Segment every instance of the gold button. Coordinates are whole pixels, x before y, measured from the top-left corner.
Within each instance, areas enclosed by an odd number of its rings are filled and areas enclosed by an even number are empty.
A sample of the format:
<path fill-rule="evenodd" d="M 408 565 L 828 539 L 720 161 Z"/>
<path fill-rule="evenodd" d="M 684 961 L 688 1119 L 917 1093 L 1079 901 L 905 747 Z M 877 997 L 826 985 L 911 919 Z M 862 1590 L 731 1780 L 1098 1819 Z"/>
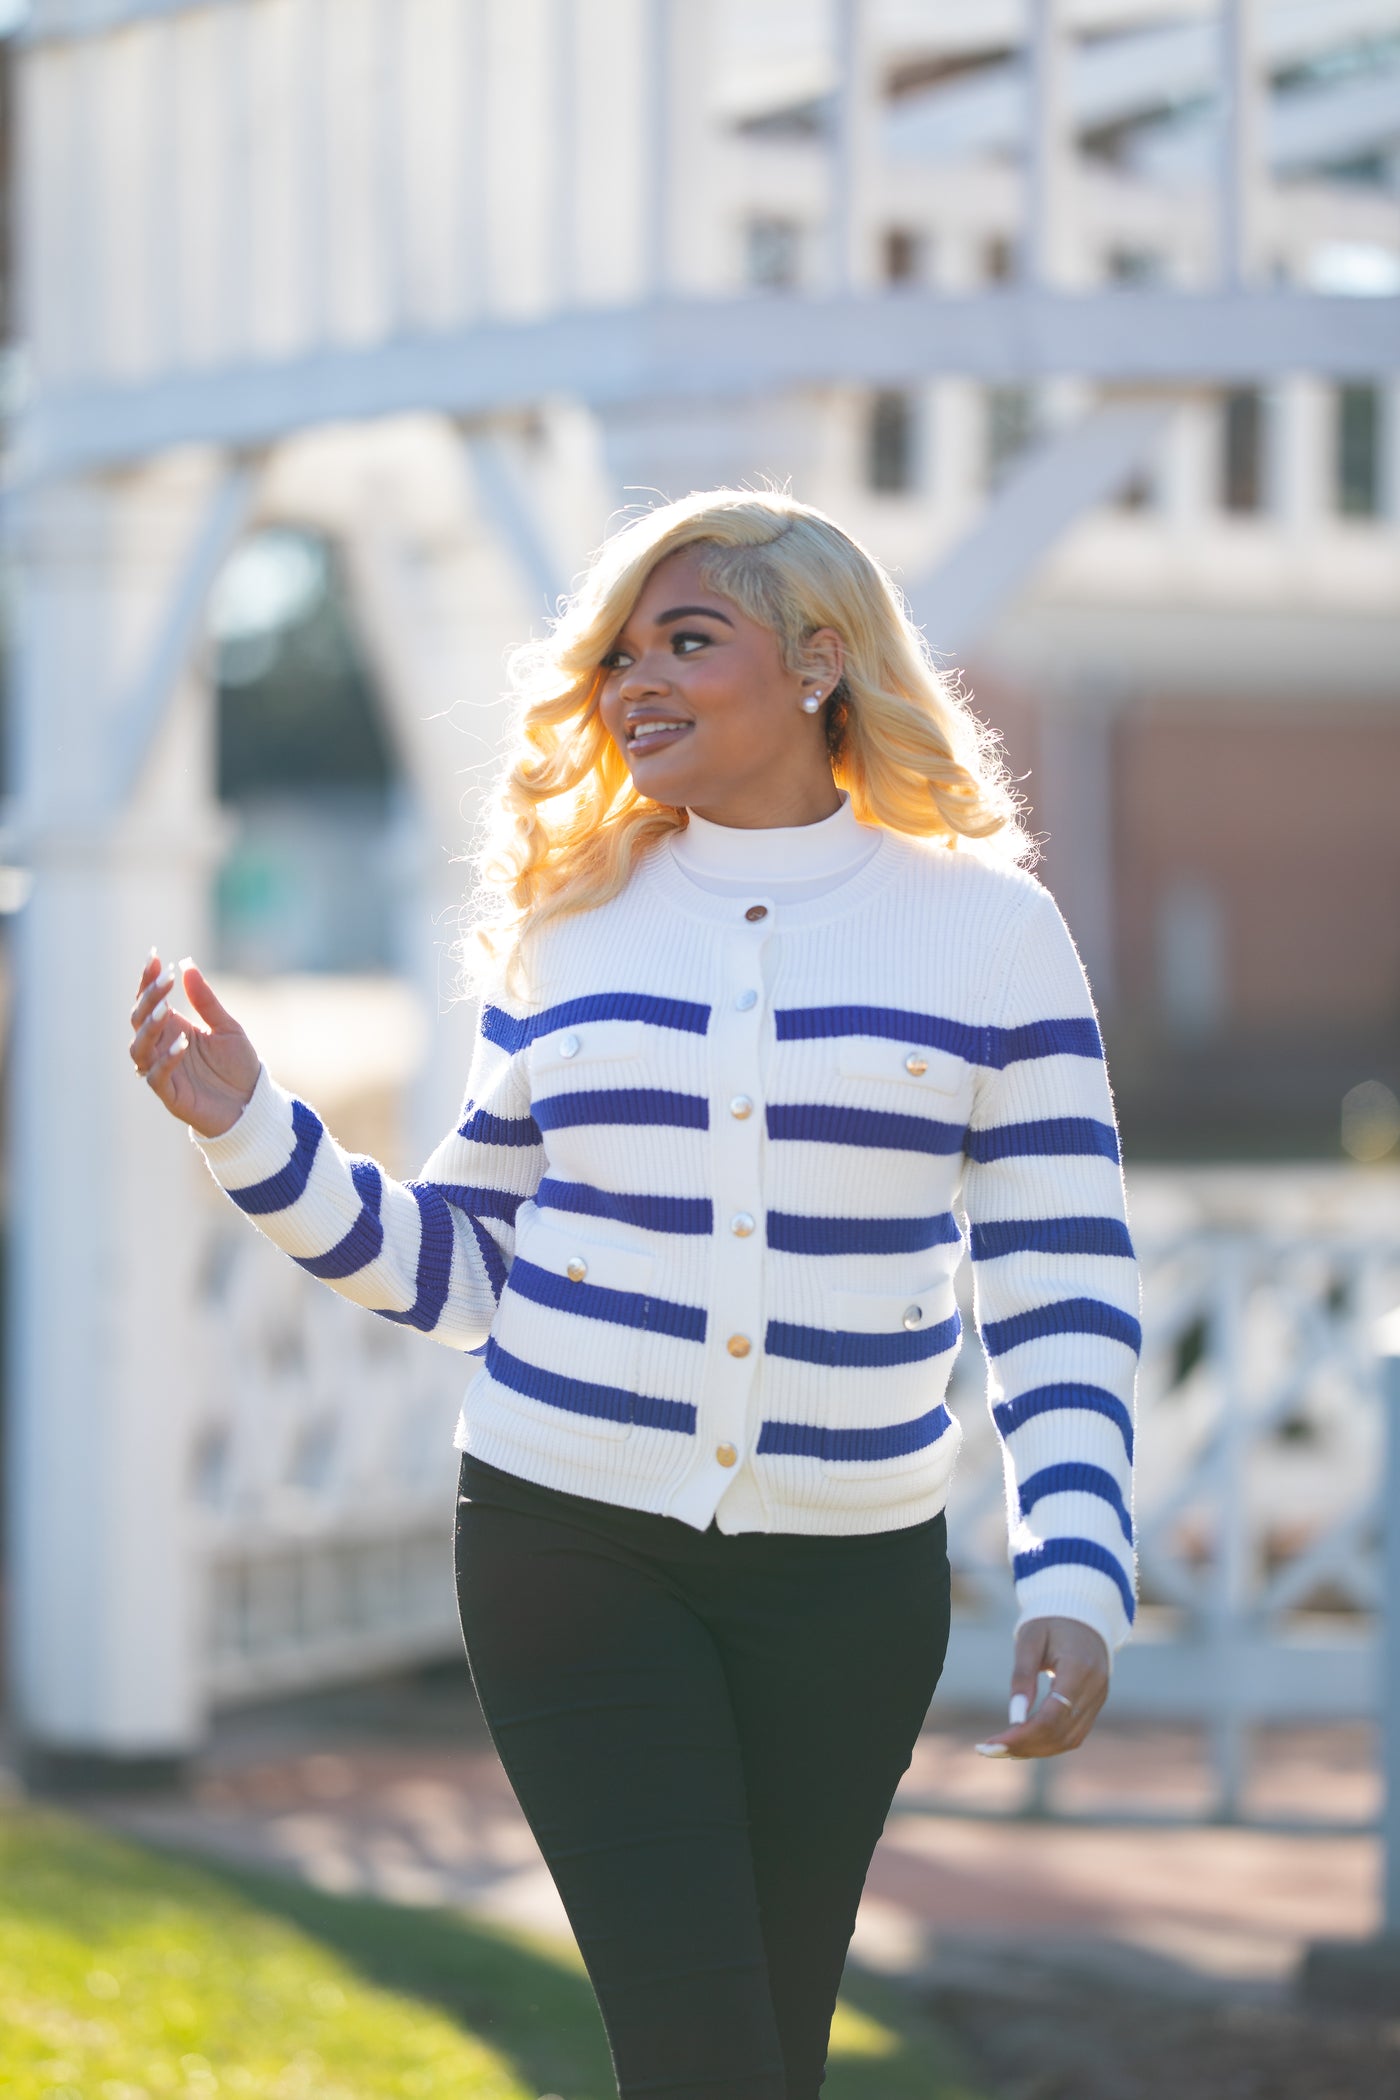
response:
<path fill-rule="evenodd" d="M 913 1330 L 918 1328 L 923 1318 L 923 1308 L 917 1304 L 912 1304 L 906 1308 L 902 1317 L 902 1324 L 906 1330 Z"/>
<path fill-rule="evenodd" d="M 767 907 L 759 904 L 755 904 L 747 909 L 744 916 L 749 923 L 756 923 L 764 919 L 767 915 Z"/>
<path fill-rule="evenodd" d="M 927 1059 L 918 1052 L 911 1052 L 904 1061 L 906 1071 L 913 1076 L 923 1076 L 927 1070 Z"/>
<path fill-rule="evenodd" d="M 729 1337 L 726 1345 L 729 1354 L 736 1358 L 745 1358 L 751 1351 L 751 1342 L 747 1336 L 740 1334 L 734 1334 Z"/>
<path fill-rule="evenodd" d="M 583 1280 L 587 1274 L 587 1263 L 582 1257 L 576 1256 L 570 1258 L 566 1266 L 566 1274 L 570 1280 L 577 1282 Z"/>
<path fill-rule="evenodd" d="M 726 1468 L 732 1467 L 737 1461 L 738 1454 L 736 1449 L 731 1443 L 722 1443 L 717 1447 L 715 1455 L 719 1464 Z"/>
<path fill-rule="evenodd" d="M 752 1114 L 753 1104 L 751 1098 L 745 1095 L 737 1095 L 730 1102 L 730 1112 L 733 1117 L 740 1120 L 746 1119 Z"/>

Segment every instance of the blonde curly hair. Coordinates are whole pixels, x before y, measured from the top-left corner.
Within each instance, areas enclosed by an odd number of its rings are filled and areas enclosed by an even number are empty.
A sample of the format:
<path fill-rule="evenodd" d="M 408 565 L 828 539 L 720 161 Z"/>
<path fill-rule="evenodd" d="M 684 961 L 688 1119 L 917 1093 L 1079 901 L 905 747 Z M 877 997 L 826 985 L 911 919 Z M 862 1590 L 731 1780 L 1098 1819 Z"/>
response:
<path fill-rule="evenodd" d="M 640 854 L 688 822 L 687 812 L 640 795 L 598 712 L 603 666 L 655 565 L 684 547 L 702 549 L 701 573 L 708 586 L 775 633 L 786 668 L 805 677 L 816 668 L 803 655 L 818 628 L 836 628 L 845 644 L 844 675 L 827 702 L 826 728 L 834 778 L 859 821 L 915 836 L 990 842 L 1009 859 L 1023 859 L 1030 848 L 994 735 L 972 715 L 963 692 L 938 669 L 897 588 L 878 561 L 823 513 L 778 492 L 720 489 L 700 492 L 636 516 L 606 542 L 544 638 L 521 645 L 508 660 L 515 709 L 513 731 L 488 809 L 463 952 L 469 982 L 487 968 L 517 978 L 525 939 L 558 917 L 599 907 L 623 888 Z"/>

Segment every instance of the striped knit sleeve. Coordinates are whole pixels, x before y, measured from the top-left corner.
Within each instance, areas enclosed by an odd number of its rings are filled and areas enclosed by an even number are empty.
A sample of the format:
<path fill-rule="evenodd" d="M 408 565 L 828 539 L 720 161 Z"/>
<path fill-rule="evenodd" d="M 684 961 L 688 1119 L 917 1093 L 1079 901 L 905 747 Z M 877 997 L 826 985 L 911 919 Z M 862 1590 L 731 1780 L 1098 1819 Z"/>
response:
<path fill-rule="evenodd" d="M 216 1139 L 194 1136 L 215 1178 L 245 1215 L 300 1266 L 355 1303 L 395 1323 L 412 1327 L 449 1347 L 470 1351 L 485 1340 L 513 1256 L 515 1212 L 540 1181 L 544 1156 L 540 1133 L 532 1118 L 524 1063 L 479 1028 L 465 1101 L 456 1128 L 440 1142 L 418 1178 L 398 1183 L 373 1160 L 349 1155 L 335 1142 L 312 1107 L 278 1087 L 264 1067 L 238 1122 Z"/>
<path fill-rule="evenodd" d="M 1068 930 L 1048 893 L 1036 887 L 1012 931 L 1001 1027 L 989 1031 L 987 1055 L 968 1132 L 964 1198 L 970 1229 L 976 1315 L 989 1366 L 989 1401 L 1004 1450 L 1011 1555 L 1022 1622 L 1045 1616 L 1074 1617 L 1101 1632 L 1111 1653 L 1127 1638 L 1135 1610 L 1135 1560 L 1131 1494 L 1136 1370 L 1141 1341 L 1138 1274 L 1127 1226 L 1118 1139 L 1099 1032 L 1087 984 Z"/>

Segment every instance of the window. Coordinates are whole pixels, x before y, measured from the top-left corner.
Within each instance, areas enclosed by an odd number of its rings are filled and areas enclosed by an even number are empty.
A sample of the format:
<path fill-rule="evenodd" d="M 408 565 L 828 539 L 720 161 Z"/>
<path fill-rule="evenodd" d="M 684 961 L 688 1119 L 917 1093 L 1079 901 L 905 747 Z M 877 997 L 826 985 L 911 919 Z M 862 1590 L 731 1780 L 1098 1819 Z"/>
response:
<path fill-rule="evenodd" d="M 893 227 L 886 230 L 883 240 L 883 273 L 885 281 L 892 284 L 916 282 L 922 279 L 925 273 L 924 240 L 921 234 L 907 227 Z"/>
<path fill-rule="evenodd" d="M 1223 398 L 1222 464 L 1221 499 L 1225 510 L 1239 515 L 1261 511 L 1264 500 L 1264 399 L 1257 388 L 1231 390 Z"/>
<path fill-rule="evenodd" d="M 782 289 L 794 287 L 799 280 L 801 253 L 801 227 L 795 222 L 785 218 L 762 216 L 749 220 L 746 231 L 746 279 L 752 287 L 764 289 Z"/>
<path fill-rule="evenodd" d="M 1012 462 L 1033 442 L 1036 435 L 1036 406 L 1033 390 L 1022 386 L 989 388 L 986 399 L 987 477 L 989 486 L 994 489 L 1003 481 Z"/>
<path fill-rule="evenodd" d="M 870 488 L 885 494 L 909 491 L 915 485 L 915 420 L 913 403 L 909 395 L 901 391 L 883 390 L 872 395 L 870 403 L 867 444 L 867 481 Z"/>
<path fill-rule="evenodd" d="M 1382 407 L 1380 388 L 1372 384 L 1346 384 L 1337 389 L 1335 432 L 1335 487 L 1337 508 L 1343 516 L 1376 517 L 1380 507 L 1380 450 Z"/>
<path fill-rule="evenodd" d="M 1126 247 L 1118 247 L 1109 251 L 1106 261 L 1106 278 L 1114 287 L 1141 288 L 1160 285 L 1165 279 L 1164 257 L 1154 250 Z"/>
<path fill-rule="evenodd" d="M 1157 964 L 1159 1007 L 1172 1034 L 1181 1042 L 1201 1042 L 1220 1032 L 1228 1017 L 1228 977 L 1225 921 L 1219 897 L 1208 885 L 1190 876 L 1172 880 L 1157 901 Z"/>
<path fill-rule="evenodd" d="M 356 625 L 347 581 L 332 545 L 318 534 L 277 526 L 251 535 L 231 555 L 211 598 L 210 623 L 216 650 L 218 793 L 233 823 L 214 889 L 214 954 L 223 967 L 257 975 L 287 970 L 351 972 L 386 969 L 398 956 L 404 792 L 393 743 Z"/>

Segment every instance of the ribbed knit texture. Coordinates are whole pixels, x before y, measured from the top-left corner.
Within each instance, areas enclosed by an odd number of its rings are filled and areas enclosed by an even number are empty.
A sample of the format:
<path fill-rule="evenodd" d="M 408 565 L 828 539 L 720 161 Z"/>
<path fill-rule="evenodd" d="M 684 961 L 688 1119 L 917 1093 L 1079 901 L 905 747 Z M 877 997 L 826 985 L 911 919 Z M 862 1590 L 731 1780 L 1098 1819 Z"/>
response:
<path fill-rule="evenodd" d="M 653 851 L 610 905 L 557 923 L 536 944 L 529 1001 L 497 997 L 484 1006 L 460 1123 L 411 1183 L 340 1151 L 310 1108 L 279 1090 L 265 1071 L 234 1129 L 201 1145 L 218 1181 L 271 1239 L 354 1302 L 484 1358 L 468 1388 L 456 1441 L 492 1464 L 548 1486 L 735 1532 L 870 1533 L 922 1521 L 944 1506 L 960 1433 L 942 1402 L 960 1334 L 952 1280 L 969 1226 L 977 1318 L 991 1368 L 989 1400 L 1007 1452 L 1010 1542 L 1022 1616 L 1074 1616 L 1119 1646 L 1133 1613 L 1131 1462 L 1139 1303 L 1110 1096 L 1092 1004 L 1074 948 L 1051 898 L 1031 877 L 969 853 L 883 833 L 874 852 L 823 896 L 715 895 L 689 880 L 669 845 Z"/>

